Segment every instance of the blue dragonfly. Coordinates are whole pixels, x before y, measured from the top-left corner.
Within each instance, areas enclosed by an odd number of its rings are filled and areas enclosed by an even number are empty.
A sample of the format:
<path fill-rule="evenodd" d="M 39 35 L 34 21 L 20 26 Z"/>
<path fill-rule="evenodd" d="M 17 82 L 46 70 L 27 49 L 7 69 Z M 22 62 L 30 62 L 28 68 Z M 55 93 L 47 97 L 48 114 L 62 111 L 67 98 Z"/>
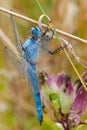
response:
<path fill-rule="evenodd" d="M 60 51 L 67 46 L 64 45 L 62 48 L 61 46 L 55 50 L 53 51 L 52 51 L 49 49 L 43 44 L 41 44 L 43 40 L 44 41 L 48 41 L 53 38 L 53 34 L 55 33 L 52 33 L 52 36 L 48 37 L 44 37 L 49 30 L 48 26 L 42 35 L 41 32 L 41 31 L 39 27 L 33 27 L 30 29 L 31 33 L 31 37 L 24 42 L 24 44 L 22 44 L 20 39 L 19 36 L 16 25 L 15 21 L 13 16 L 11 14 L 11 19 L 14 33 L 16 42 L 17 43 L 16 46 L 19 53 L 19 55 L 17 55 L 10 50 L 11 49 L 6 48 L 6 52 L 9 58 L 18 71 L 23 77 L 23 78 L 27 79 L 31 82 L 32 90 L 33 88 L 34 98 L 35 100 L 37 113 L 38 119 L 41 125 L 43 121 L 43 113 L 41 101 L 40 94 L 40 86 L 37 74 L 37 64 L 36 59 L 39 53 L 39 50 L 41 46 L 49 53 L 53 55 Z"/>

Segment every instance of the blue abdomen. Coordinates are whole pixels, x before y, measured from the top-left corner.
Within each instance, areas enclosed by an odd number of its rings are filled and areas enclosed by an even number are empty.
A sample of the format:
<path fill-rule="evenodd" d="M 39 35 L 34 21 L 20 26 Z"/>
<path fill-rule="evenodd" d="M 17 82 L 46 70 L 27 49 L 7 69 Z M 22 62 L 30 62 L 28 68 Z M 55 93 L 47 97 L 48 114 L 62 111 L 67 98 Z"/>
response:
<path fill-rule="evenodd" d="M 43 113 L 41 103 L 40 93 L 38 92 L 39 93 L 34 93 L 35 100 L 36 104 L 37 113 L 38 115 L 38 119 L 41 125 L 43 121 Z"/>
<path fill-rule="evenodd" d="M 31 82 L 32 87 L 33 89 L 34 95 L 36 106 L 37 113 L 39 122 L 41 123 L 39 124 L 42 124 L 43 118 L 43 114 L 41 102 L 40 94 L 39 83 L 37 74 L 36 65 L 35 63 L 32 63 L 28 65 L 28 72 L 29 78 Z"/>

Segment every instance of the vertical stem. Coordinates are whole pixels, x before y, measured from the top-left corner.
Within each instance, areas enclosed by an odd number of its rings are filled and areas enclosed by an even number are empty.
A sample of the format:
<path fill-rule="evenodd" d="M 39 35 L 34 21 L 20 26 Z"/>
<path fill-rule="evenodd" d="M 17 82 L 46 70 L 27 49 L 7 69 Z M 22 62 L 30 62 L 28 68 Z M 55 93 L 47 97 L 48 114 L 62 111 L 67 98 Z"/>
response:
<path fill-rule="evenodd" d="M 45 13 L 38 0 L 35 0 L 42 13 L 43 14 L 45 15 Z"/>

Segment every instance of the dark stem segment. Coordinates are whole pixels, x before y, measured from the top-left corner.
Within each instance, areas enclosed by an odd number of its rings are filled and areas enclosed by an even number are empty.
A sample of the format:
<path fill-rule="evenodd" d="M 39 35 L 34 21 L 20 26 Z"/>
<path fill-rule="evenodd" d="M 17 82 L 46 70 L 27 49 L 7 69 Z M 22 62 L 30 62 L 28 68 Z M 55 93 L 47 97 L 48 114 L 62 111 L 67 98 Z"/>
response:
<path fill-rule="evenodd" d="M 56 121 L 61 124 L 63 126 L 64 130 L 70 130 L 69 124 L 68 121 L 68 117 L 69 115 L 68 114 L 64 115 L 61 110 L 61 109 L 60 107 L 58 114 L 62 117 Z"/>

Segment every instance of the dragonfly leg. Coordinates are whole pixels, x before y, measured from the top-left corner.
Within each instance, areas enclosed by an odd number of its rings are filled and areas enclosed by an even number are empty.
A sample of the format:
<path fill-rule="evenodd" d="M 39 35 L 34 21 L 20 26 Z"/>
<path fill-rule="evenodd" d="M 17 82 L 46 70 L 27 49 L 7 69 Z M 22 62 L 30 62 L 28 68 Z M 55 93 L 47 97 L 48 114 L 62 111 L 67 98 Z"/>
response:
<path fill-rule="evenodd" d="M 53 39 L 53 37 L 55 29 L 52 30 L 52 35 L 51 36 L 46 38 L 47 37 L 43 37 L 45 36 L 48 31 L 49 33 L 49 27 L 48 25 L 45 31 L 42 35 L 41 37 L 43 38 L 40 40 L 44 41 L 48 41 Z"/>
<path fill-rule="evenodd" d="M 42 46 L 46 51 L 52 55 L 55 55 L 56 54 L 62 50 L 68 46 L 66 45 L 62 46 L 64 47 L 61 46 L 55 50 L 53 51 L 52 51 L 45 46 L 42 45 Z"/>
<path fill-rule="evenodd" d="M 47 24 L 46 30 L 43 32 L 42 37 L 49 31 L 48 26 Z"/>

